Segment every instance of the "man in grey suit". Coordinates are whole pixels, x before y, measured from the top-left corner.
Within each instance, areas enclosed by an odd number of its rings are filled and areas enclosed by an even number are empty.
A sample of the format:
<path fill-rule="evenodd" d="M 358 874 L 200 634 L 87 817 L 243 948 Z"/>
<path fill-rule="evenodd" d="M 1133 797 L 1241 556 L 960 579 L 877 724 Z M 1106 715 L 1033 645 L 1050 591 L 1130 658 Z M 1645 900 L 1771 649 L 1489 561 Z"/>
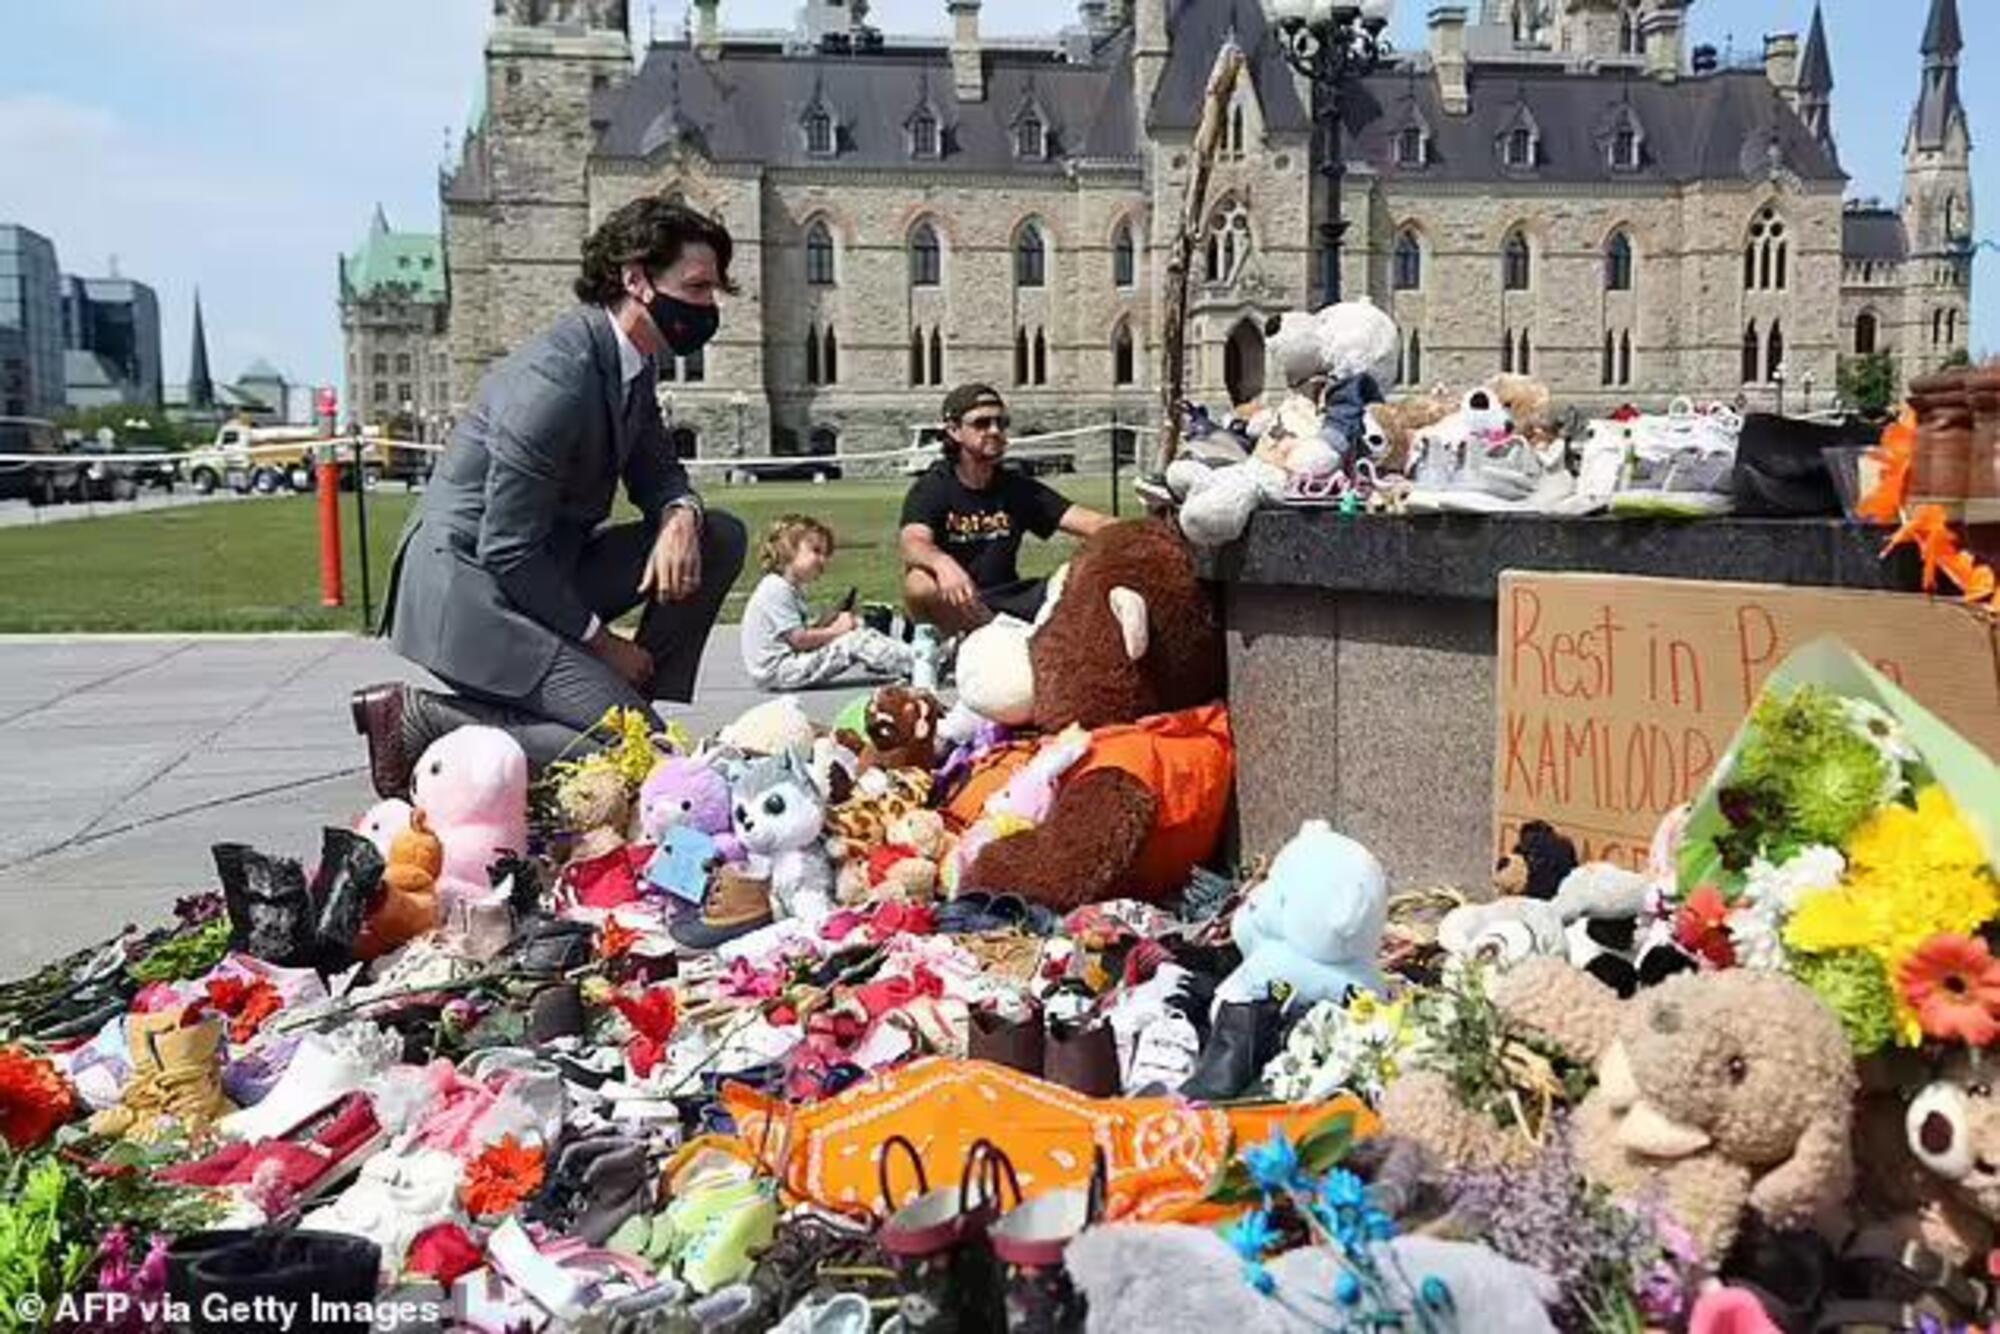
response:
<path fill-rule="evenodd" d="M 655 395 L 657 356 L 694 354 L 712 337 L 719 322 L 716 294 L 730 290 L 731 237 L 718 223 L 662 198 L 644 197 L 614 212 L 586 241 L 576 292 L 582 303 L 486 374 L 400 540 L 383 625 L 397 651 L 453 687 L 450 695 L 392 683 L 355 692 L 355 726 L 368 739 L 373 783 L 384 797 L 406 793 L 412 766 L 428 742 L 463 723 L 496 725 L 517 736 L 537 770 L 563 754 L 613 705 L 651 712 L 653 699 L 689 702 L 704 644 L 746 555 L 745 527 L 731 515 L 706 511 L 668 442 Z M 607 524 L 620 480 L 642 519 Z M 634 638 L 618 635 L 607 623 L 645 603 Z"/>

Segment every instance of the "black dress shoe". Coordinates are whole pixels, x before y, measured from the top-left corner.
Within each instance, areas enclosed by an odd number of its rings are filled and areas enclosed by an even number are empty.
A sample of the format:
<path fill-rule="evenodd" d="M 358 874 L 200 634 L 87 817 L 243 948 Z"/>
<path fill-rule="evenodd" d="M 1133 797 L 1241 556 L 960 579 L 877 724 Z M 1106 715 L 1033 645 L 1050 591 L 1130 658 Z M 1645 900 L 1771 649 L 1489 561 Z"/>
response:
<path fill-rule="evenodd" d="M 385 864 L 381 854 L 365 836 L 350 830 L 327 826 L 323 831 L 321 860 L 307 891 L 312 904 L 316 967 L 329 974 L 343 971 L 353 963 L 353 949 L 366 917 L 379 896 Z"/>
<path fill-rule="evenodd" d="M 412 747 L 408 719 L 411 708 L 410 687 L 400 683 L 388 683 L 359 688 L 351 696 L 351 710 L 357 732 L 367 740 L 371 779 L 378 796 L 385 799 L 408 796 L 417 755 Z"/>
<path fill-rule="evenodd" d="M 1251 1002 L 1224 1002 L 1219 1007 L 1193 1073 L 1179 1090 L 1183 1097 L 1200 1102 L 1224 1102 L 1240 1098 L 1259 1083 L 1264 1068 L 1278 1053 L 1282 1031 L 1280 1002 L 1269 998 Z"/>

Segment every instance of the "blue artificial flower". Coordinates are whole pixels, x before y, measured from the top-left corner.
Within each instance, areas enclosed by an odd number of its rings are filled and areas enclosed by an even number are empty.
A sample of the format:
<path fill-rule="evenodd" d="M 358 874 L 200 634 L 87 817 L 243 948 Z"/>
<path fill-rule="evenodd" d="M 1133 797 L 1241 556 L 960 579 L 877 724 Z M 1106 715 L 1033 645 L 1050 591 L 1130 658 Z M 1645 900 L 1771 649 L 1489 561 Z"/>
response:
<path fill-rule="evenodd" d="M 1266 1298 L 1272 1296 L 1276 1290 L 1276 1283 L 1274 1278 L 1266 1268 L 1260 1263 L 1246 1261 L 1244 1265 L 1244 1277 L 1251 1287 Z"/>
<path fill-rule="evenodd" d="M 1448 1311 L 1454 1308 L 1454 1302 L 1447 1284 L 1435 1276 L 1426 1276 L 1419 1285 L 1419 1295 L 1425 1305 L 1435 1311 Z"/>
<path fill-rule="evenodd" d="M 1365 1184 L 1358 1175 L 1345 1169 L 1335 1168 L 1327 1174 L 1320 1184 L 1320 1201 L 1329 1210 L 1338 1211 L 1363 1208 L 1368 1202 Z"/>
<path fill-rule="evenodd" d="M 1371 1207 L 1364 1211 L 1363 1220 L 1363 1228 L 1369 1241 L 1384 1242 L 1394 1239 L 1399 1234 L 1394 1219 L 1384 1211 Z"/>
<path fill-rule="evenodd" d="M 1223 1231 L 1223 1237 L 1246 1263 L 1255 1266 L 1277 1241 L 1277 1234 L 1266 1211 L 1258 1210 L 1247 1213 Z"/>
<path fill-rule="evenodd" d="M 1274 1128 L 1268 1141 L 1244 1151 L 1242 1159 L 1253 1180 L 1268 1195 L 1285 1191 L 1295 1184 L 1299 1176 L 1299 1159 L 1295 1148 L 1280 1128 Z"/>
<path fill-rule="evenodd" d="M 1355 1274 L 1349 1271 L 1342 1271 L 1338 1276 L 1335 1286 L 1335 1296 L 1342 1305 L 1351 1307 L 1359 1303 L 1362 1293 L 1362 1286 Z"/>

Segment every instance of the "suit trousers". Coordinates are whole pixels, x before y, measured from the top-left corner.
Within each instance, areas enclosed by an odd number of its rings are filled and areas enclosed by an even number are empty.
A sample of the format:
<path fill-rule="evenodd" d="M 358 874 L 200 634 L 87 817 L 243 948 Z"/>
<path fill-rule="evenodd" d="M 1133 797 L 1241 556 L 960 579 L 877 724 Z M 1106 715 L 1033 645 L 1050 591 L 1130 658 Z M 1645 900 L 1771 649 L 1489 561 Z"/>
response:
<path fill-rule="evenodd" d="M 580 642 L 564 641 L 537 683 L 519 698 L 501 698 L 444 678 L 455 695 L 424 694 L 416 703 L 421 746 L 457 726 L 480 723 L 510 732 L 520 743 L 537 772 L 558 758 L 573 758 L 588 751 L 583 735 L 614 707 L 640 710 L 658 727 L 663 726 L 652 701 L 691 702 L 702 655 L 725 598 L 738 577 L 747 554 L 747 532 L 735 516 L 711 510 L 702 525 L 701 580 L 698 590 L 683 602 L 657 602 L 638 590 L 658 529 L 644 521 L 608 526 L 593 534 L 578 557 L 573 584 L 580 599 L 606 624 L 644 604 L 634 641 L 654 656 L 655 676 L 643 694 Z"/>

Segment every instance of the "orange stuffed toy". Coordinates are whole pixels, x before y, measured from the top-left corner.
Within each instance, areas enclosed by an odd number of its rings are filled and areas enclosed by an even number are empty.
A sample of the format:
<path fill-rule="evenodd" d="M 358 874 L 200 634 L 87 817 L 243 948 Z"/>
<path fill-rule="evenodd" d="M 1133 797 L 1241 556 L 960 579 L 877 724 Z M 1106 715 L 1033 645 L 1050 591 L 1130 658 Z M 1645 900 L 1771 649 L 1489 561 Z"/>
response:
<path fill-rule="evenodd" d="M 372 960 L 438 926 L 440 911 L 435 883 L 444 866 L 443 842 L 429 829 L 423 810 L 413 811 L 409 827 L 393 838 L 379 896 L 364 924 L 353 953 L 360 960 Z"/>
<path fill-rule="evenodd" d="M 1197 579 L 1191 552 L 1168 525 L 1149 520 L 1116 524 L 1089 538 L 1079 550 L 1028 646 L 1035 727 L 1050 738 L 1072 723 L 1091 729 L 1091 748 L 1063 777 L 1046 818 L 1033 829 L 997 839 L 985 846 L 963 876 L 960 890 L 1011 891 L 1060 909 L 1127 896 L 1159 901 L 1182 887 L 1194 866 L 1212 857 L 1219 847 L 1233 786 L 1233 745 L 1222 695 L 1224 673 L 1221 638 L 1209 600 Z M 1015 745 L 985 757 L 947 809 L 948 822 L 960 832 L 978 819 L 987 801 L 1034 754 L 1034 745 Z"/>

